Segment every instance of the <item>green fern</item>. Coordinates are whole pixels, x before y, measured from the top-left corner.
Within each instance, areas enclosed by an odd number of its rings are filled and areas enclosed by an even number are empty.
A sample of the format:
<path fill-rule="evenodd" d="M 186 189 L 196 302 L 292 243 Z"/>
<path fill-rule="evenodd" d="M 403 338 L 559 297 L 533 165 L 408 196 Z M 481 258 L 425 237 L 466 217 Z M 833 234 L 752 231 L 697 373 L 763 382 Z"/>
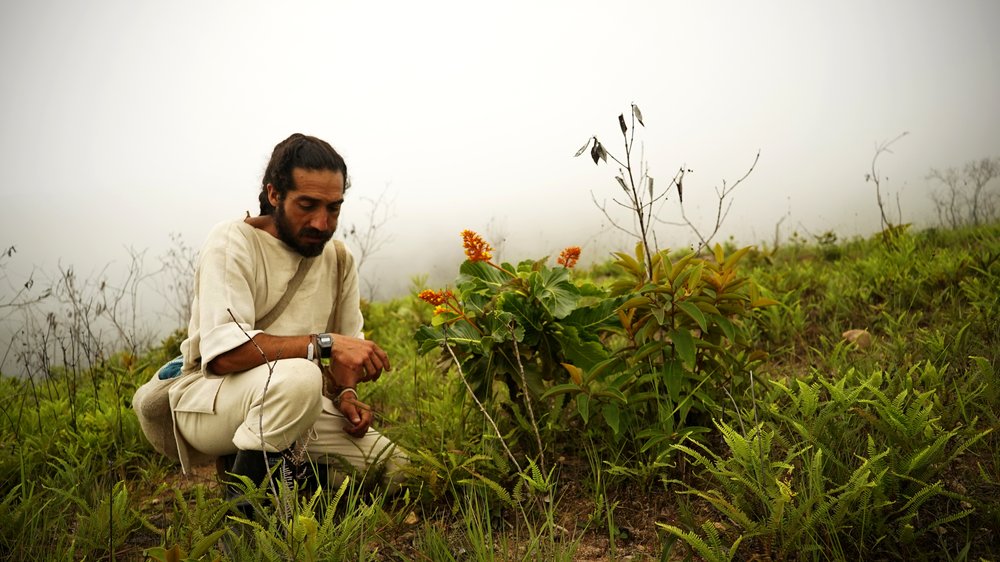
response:
<path fill-rule="evenodd" d="M 685 531 L 669 524 L 657 523 L 657 525 L 686 543 L 708 562 L 729 562 L 735 559 L 736 552 L 744 537 L 738 537 L 730 547 L 726 548 L 722 543 L 715 526 L 709 521 L 700 526 L 708 541 L 700 535 L 690 531 Z"/>

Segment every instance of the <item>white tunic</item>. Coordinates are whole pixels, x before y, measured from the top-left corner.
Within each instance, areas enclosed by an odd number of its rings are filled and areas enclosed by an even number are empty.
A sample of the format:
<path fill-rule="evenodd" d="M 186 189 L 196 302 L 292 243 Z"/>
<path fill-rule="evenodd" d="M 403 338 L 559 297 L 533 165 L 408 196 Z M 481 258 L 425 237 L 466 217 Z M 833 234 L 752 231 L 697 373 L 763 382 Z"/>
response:
<path fill-rule="evenodd" d="M 241 345 L 260 332 L 254 325 L 275 306 L 285 292 L 303 257 L 279 239 L 240 220 L 218 224 L 210 233 L 200 255 L 195 281 L 193 304 L 187 339 L 180 345 L 184 358 L 184 376 L 170 390 L 170 401 L 173 412 L 215 413 L 215 401 L 224 377 L 207 372 L 206 366 L 216 357 Z M 346 252 L 345 264 L 338 264 L 334 242 L 329 242 L 313 264 L 284 311 L 267 329 L 267 333 L 280 336 L 302 335 L 326 332 L 333 311 L 333 332 L 352 337 L 362 337 L 363 318 L 361 314 L 357 272 L 351 254 Z M 175 430 L 182 463 L 187 469 L 193 451 Z M 340 267 L 348 267 L 344 290 L 338 291 Z M 339 302 L 333 302 L 339 293 Z M 193 385 L 192 392 L 185 391 Z"/>

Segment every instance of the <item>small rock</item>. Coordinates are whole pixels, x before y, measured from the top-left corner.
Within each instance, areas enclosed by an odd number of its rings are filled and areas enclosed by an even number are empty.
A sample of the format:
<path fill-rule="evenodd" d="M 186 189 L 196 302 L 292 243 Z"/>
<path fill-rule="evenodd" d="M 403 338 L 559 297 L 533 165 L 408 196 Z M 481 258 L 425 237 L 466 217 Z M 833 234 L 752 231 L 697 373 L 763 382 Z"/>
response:
<path fill-rule="evenodd" d="M 854 329 L 843 332 L 842 336 L 844 340 L 855 344 L 861 349 L 866 349 L 871 345 L 872 337 L 868 331 L 861 329 Z"/>

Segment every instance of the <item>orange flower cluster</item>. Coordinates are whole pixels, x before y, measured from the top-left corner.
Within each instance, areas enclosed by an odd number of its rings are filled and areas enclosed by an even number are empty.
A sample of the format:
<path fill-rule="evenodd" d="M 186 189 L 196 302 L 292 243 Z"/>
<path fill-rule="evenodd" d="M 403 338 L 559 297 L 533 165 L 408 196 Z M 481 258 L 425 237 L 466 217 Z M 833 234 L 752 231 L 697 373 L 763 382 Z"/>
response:
<path fill-rule="evenodd" d="M 489 261 L 492 257 L 491 253 L 493 249 L 480 235 L 470 230 L 463 230 L 461 234 L 466 255 L 469 261 L 477 262 L 480 261 Z"/>
<path fill-rule="evenodd" d="M 453 311 L 449 308 L 444 306 L 436 306 L 433 313 L 434 315 L 438 315 L 450 312 L 452 312 Z"/>
<path fill-rule="evenodd" d="M 450 290 L 435 291 L 427 289 L 420 292 L 417 296 L 422 300 L 432 305 L 439 306 L 445 303 L 453 294 Z"/>
<path fill-rule="evenodd" d="M 573 268 L 579 259 L 581 251 L 581 248 L 576 246 L 571 246 L 563 250 L 557 260 L 557 263 L 567 268 Z"/>

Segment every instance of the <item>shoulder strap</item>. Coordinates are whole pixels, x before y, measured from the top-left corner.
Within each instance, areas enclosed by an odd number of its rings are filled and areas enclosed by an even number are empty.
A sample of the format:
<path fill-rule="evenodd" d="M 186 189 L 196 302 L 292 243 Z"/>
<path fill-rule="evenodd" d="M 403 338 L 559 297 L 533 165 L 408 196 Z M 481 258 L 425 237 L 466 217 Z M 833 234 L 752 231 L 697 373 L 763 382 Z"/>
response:
<path fill-rule="evenodd" d="M 336 249 L 338 276 L 339 277 L 334 296 L 333 304 L 327 324 L 327 331 L 333 333 L 338 333 L 338 326 L 335 325 L 340 298 L 343 296 L 343 293 L 349 271 L 346 258 L 346 248 L 343 242 L 339 240 L 333 240 Z"/>
<path fill-rule="evenodd" d="M 315 260 L 312 258 L 304 258 L 300 262 L 295 274 L 289 282 L 285 292 L 275 306 L 263 317 L 255 322 L 255 329 L 265 330 L 280 316 L 299 287 Z"/>

